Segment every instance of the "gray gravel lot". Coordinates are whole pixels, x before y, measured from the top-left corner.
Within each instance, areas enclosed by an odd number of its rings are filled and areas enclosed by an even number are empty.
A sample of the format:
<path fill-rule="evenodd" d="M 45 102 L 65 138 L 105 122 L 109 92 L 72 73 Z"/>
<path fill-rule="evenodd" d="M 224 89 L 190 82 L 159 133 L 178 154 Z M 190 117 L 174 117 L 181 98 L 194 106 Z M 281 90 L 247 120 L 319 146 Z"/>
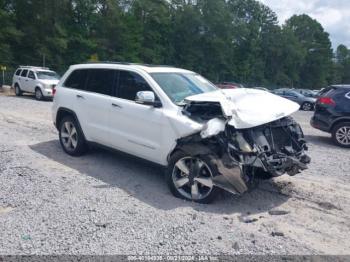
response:
<path fill-rule="evenodd" d="M 310 127 L 309 122 L 312 112 L 299 112 L 294 116 L 302 125 L 310 146 L 310 155 L 313 161 L 309 170 L 295 177 L 284 176 L 273 180 L 260 183 L 258 188 L 240 197 L 225 193 L 212 205 L 203 205 L 187 202 L 174 198 L 170 193 L 163 178 L 162 170 L 148 163 L 114 152 L 97 149 L 80 158 L 73 158 L 63 153 L 60 147 L 57 134 L 51 119 L 51 102 L 37 102 L 31 97 L 0 96 L 0 254 L 152 254 L 296 254 L 350 254 L 350 151 L 333 145 L 329 136 Z"/>

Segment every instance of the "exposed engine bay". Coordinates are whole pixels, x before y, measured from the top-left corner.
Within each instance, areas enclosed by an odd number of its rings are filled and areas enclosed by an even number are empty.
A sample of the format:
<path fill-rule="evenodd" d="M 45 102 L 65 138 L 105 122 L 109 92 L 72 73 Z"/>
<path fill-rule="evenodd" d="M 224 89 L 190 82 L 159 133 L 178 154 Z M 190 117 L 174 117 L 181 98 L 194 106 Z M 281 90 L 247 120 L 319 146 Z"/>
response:
<path fill-rule="evenodd" d="M 262 173 L 270 177 L 280 176 L 286 174 L 293 176 L 306 169 L 311 160 L 309 156 L 306 155 L 307 147 L 302 130 L 299 124 L 294 121 L 292 117 L 286 116 L 271 122 L 249 128 L 237 128 L 230 124 L 230 117 L 225 116 L 220 103 L 216 102 L 206 102 L 204 101 L 194 102 L 193 101 L 186 104 L 183 109 L 182 113 L 193 120 L 205 124 L 202 131 L 183 138 L 178 139 L 177 144 L 178 148 L 192 155 L 198 156 L 203 155 L 210 156 L 212 163 L 214 163 L 217 169 L 217 175 L 213 179 L 214 185 L 231 192 L 240 194 L 248 190 L 250 184 L 253 183 L 258 173 Z"/>

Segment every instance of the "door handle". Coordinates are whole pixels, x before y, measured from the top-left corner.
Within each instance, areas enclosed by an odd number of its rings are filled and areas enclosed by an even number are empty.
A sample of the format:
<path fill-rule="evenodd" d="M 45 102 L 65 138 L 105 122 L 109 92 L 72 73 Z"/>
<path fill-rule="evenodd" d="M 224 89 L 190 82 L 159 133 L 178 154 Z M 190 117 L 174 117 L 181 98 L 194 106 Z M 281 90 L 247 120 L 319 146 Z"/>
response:
<path fill-rule="evenodd" d="M 86 99 L 81 95 L 76 95 L 77 98 L 82 99 Z"/>
<path fill-rule="evenodd" d="M 121 108 L 123 107 L 117 104 L 113 103 L 112 102 L 112 106 L 117 108 Z"/>

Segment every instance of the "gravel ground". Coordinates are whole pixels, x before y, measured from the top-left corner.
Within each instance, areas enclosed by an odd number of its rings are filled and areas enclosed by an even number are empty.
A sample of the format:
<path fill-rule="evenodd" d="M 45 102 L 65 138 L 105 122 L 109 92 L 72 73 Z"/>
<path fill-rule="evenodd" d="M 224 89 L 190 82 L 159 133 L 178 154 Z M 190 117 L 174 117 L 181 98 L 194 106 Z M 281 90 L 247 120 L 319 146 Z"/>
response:
<path fill-rule="evenodd" d="M 313 161 L 309 170 L 295 177 L 284 176 L 273 180 L 260 183 L 258 188 L 239 197 L 224 192 L 214 204 L 203 205 L 187 202 L 174 198 L 170 193 L 164 180 L 162 170 L 150 164 L 118 153 L 97 149 L 80 158 L 71 158 L 60 149 L 57 133 L 51 121 L 51 102 L 37 102 L 31 97 L 0 96 L 0 255 L 33 254 L 160 254 L 223 254 L 227 255 L 240 254 L 350 254 L 350 164 L 349 151 L 332 145 L 329 135 L 311 128 L 309 122 L 312 112 L 299 112 L 294 116 L 302 125 L 310 145 L 310 155 Z"/>

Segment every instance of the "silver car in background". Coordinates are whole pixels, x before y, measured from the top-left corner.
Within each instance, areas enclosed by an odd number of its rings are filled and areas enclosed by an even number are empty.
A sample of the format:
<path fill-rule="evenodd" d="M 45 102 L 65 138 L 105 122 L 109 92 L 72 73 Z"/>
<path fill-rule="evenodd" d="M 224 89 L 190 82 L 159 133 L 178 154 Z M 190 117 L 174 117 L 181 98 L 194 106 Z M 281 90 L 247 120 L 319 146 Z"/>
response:
<path fill-rule="evenodd" d="M 315 98 L 305 96 L 294 90 L 286 89 L 279 89 L 272 91 L 272 92 L 277 95 L 285 98 L 295 102 L 299 104 L 300 105 L 300 109 L 306 111 L 310 111 L 314 110 L 317 99 Z"/>

